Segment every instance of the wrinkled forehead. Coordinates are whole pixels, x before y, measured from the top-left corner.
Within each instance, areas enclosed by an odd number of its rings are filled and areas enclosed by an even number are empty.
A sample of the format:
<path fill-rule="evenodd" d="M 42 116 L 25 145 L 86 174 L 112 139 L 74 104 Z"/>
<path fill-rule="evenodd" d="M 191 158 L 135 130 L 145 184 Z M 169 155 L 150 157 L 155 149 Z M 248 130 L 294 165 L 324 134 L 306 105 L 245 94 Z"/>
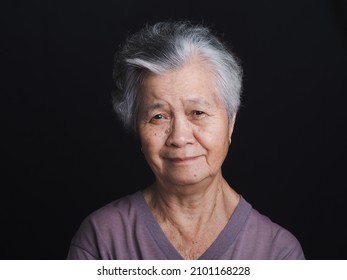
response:
<path fill-rule="evenodd" d="M 182 65 L 169 70 L 158 72 L 160 73 L 155 73 L 148 71 L 144 71 L 142 75 L 140 89 L 142 91 L 146 90 L 165 91 L 169 93 L 183 90 L 187 93 L 193 93 L 197 94 L 200 92 L 204 92 L 209 91 L 214 94 L 217 90 L 215 73 L 211 65 L 204 60 L 200 58 L 200 56 L 190 58 L 186 63 Z"/>
<path fill-rule="evenodd" d="M 171 65 L 173 66 L 168 68 L 159 70 L 152 67 L 148 68 L 142 68 L 141 73 L 140 85 L 143 86 L 147 80 L 154 79 L 157 77 L 172 77 L 179 76 L 180 74 L 184 75 L 185 79 L 183 80 L 188 80 L 190 76 L 201 76 L 202 72 L 205 76 L 204 78 L 210 82 L 215 84 L 216 82 L 215 70 L 215 66 L 209 59 L 202 55 L 196 53 L 187 58 L 183 63 L 175 65 Z"/>

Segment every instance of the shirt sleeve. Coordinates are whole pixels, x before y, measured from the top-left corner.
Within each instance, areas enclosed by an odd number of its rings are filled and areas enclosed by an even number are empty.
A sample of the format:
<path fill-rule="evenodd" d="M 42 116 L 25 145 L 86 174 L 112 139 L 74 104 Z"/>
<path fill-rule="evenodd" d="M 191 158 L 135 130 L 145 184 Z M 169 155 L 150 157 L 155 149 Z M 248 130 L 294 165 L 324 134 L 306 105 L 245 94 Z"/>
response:
<path fill-rule="evenodd" d="M 103 241 L 99 233 L 98 227 L 93 221 L 90 216 L 83 221 L 78 229 L 71 242 L 67 257 L 68 260 L 94 260 L 101 259 L 100 254 L 100 247 L 103 248 Z"/>
<path fill-rule="evenodd" d="M 273 243 L 273 259 L 284 260 L 305 260 L 305 258 L 303 250 L 299 242 L 293 234 L 285 229 L 281 228 L 277 233 L 274 238 Z"/>
<path fill-rule="evenodd" d="M 99 259 L 86 250 L 76 245 L 72 244 L 71 245 L 68 252 L 67 259 L 68 260 L 96 260 Z"/>

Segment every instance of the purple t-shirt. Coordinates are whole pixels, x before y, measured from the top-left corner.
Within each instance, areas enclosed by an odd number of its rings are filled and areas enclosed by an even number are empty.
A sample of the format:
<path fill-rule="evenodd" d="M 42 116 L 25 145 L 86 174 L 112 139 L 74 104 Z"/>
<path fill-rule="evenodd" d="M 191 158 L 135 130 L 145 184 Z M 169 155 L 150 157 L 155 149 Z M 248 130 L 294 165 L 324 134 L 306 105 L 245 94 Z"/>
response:
<path fill-rule="evenodd" d="M 150 260 L 179 260 L 183 258 L 168 239 L 155 219 L 145 200 L 142 191 L 133 194 L 114 201 L 95 211 L 85 219 L 72 240 L 67 259 L 87 259 Z M 251 205 L 242 197 L 229 221 L 212 245 L 198 259 L 212 260 L 219 259 L 239 259 L 243 260 L 260 259 L 305 259 L 303 252 L 297 239 L 287 230 L 274 223 L 270 219 L 253 209 Z"/>

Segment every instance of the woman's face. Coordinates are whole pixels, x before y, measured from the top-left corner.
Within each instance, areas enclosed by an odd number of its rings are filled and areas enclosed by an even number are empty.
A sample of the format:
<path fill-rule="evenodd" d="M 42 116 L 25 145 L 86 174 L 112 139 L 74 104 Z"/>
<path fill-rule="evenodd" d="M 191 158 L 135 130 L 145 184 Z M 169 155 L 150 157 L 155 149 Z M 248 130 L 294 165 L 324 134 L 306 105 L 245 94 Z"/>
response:
<path fill-rule="evenodd" d="M 232 131 L 232 126 L 229 122 L 227 112 L 222 102 L 218 99 L 212 74 L 207 64 L 196 58 L 177 70 L 157 75 L 149 75 L 145 78 L 141 93 L 138 118 L 138 129 L 144 155 L 155 175 L 157 180 L 163 183 L 177 186 L 197 184 L 207 179 L 212 179 L 216 176 L 221 174 L 221 167 L 228 151 L 229 141 Z"/>

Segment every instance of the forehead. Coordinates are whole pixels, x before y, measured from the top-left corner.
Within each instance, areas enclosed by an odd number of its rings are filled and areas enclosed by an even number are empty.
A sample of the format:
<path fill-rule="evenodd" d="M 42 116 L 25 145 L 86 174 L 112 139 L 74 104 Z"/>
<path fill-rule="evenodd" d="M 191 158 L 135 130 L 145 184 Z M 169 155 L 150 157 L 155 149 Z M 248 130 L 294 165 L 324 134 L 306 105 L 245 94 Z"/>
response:
<path fill-rule="evenodd" d="M 214 74 L 210 65 L 201 59 L 197 58 L 193 58 L 181 67 L 174 70 L 165 72 L 161 74 L 147 74 L 144 78 L 141 89 L 142 103 L 151 100 L 160 100 L 164 102 L 170 100 L 185 100 L 191 104 L 197 103 L 202 104 L 214 103 L 217 102 L 217 93 Z"/>

